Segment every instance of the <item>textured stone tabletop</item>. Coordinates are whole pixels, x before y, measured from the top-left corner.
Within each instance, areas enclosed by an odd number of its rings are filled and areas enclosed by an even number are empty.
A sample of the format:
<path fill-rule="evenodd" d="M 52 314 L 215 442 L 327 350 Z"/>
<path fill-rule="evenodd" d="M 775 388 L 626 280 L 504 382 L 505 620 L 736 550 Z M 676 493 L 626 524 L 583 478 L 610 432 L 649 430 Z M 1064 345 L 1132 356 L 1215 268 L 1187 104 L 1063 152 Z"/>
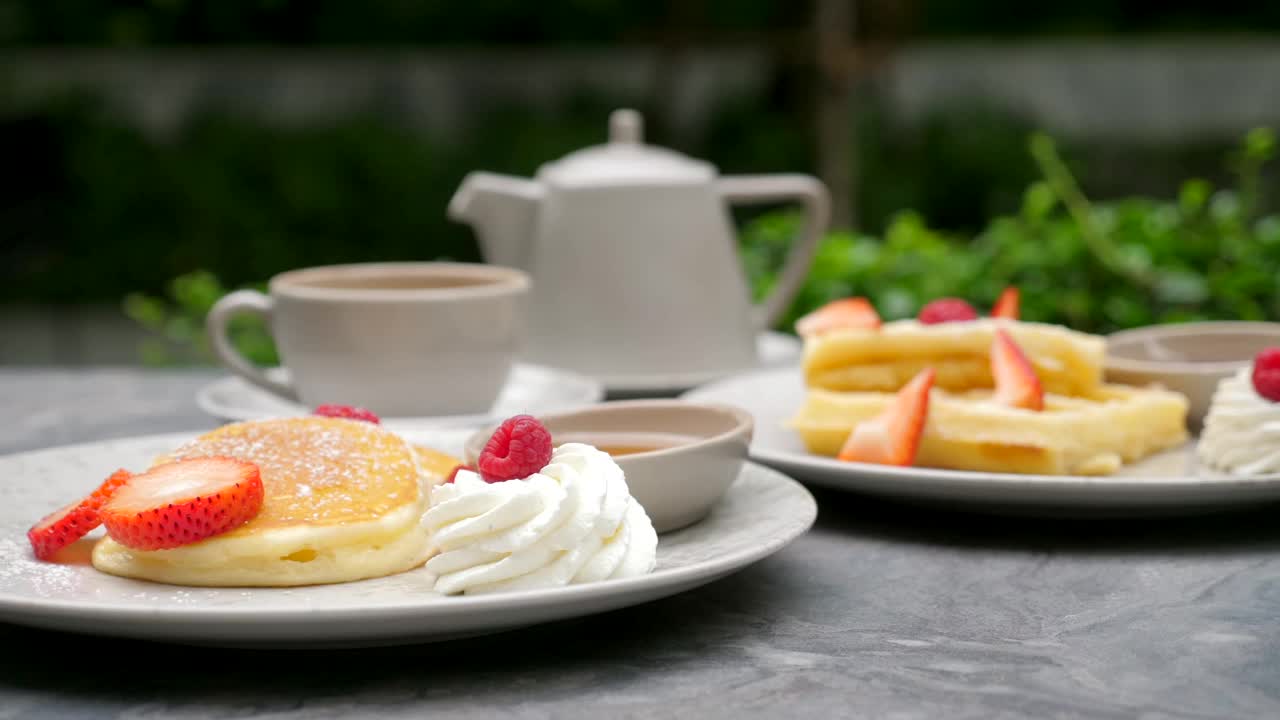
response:
<path fill-rule="evenodd" d="M 636 608 L 479 639 L 386 650 L 277 652 L 196 649 L 53 633 L 0 624 L 0 718 L 424 718 L 810 718 L 1280 718 L 1280 528 L 1272 508 L 1199 519 L 1089 522 L 1002 519 L 918 509 L 846 494 L 816 492 L 822 510 L 814 531 L 774 557 L 701 589 Z M 116 370 L 64 371 L 0 369 L 0 452 L 97 439 L 213 426 L 194 406 L 192 393 L 215 374 Z"/>

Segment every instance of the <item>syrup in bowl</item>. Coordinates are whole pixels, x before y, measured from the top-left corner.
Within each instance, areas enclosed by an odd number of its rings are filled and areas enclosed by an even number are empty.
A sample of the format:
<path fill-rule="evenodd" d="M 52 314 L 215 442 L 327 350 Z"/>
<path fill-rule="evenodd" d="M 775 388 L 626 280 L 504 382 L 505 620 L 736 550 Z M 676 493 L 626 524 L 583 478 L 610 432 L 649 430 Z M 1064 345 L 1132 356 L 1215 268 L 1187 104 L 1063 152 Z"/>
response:
<path fill-rule="evenodd" d="M 553 439 L 553 446 L 573 442 L 590 444 L 614 457 L 633 455 L 667 449 L 698 442 L 704 438 L 696 436 L 671 433 L 643 432 L 571 432 L 558 434 Z"/>

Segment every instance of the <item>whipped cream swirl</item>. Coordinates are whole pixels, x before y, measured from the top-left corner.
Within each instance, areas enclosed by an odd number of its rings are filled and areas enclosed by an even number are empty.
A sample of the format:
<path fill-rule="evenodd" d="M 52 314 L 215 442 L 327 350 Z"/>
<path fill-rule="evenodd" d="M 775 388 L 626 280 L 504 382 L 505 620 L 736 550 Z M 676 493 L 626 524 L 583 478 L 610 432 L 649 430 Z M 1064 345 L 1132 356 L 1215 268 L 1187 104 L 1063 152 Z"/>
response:
<path fill-rule="evenodd" d="M 588 444 L 567 443 L 555 449 L 548 465 L 526 479 L 486 484 L 475 472 L 459 470 L 454 482 L 434 487 L 423 522 L 439 552 L 425 567 L 437 576 L 435 591 L 445 594 L 486 592 L 552 587 L 646 574 L 654 568 L 657 536 L 644 509 L 630 494 L 621 467 L 607 454 Z"/>
<path fill-rule="evenodd" d="M 1250 368 L 1244 368 L 1235 375 L 1221 381 L 1214 394 L 1197 450 L 1200 460 L 1211 467 L 1239 475 L 1256 475 L 1280 472 L 1280 403 L 1273 402 L 1257 394 L 1252 383 Z"/>

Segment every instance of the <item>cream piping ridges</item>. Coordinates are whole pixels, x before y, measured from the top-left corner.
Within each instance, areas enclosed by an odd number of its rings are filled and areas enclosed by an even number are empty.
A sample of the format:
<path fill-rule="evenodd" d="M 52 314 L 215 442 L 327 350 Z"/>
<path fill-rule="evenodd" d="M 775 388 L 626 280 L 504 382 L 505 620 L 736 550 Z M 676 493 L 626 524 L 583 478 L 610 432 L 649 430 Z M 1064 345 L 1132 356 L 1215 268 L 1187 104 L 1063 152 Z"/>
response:
<path fill-rule="evenodd" d="M 431 493 L 431 507 L 423 520 L 439 553 L 427 563 L 427 569 L 437 575 L 436 591 L 446 594 L 475 594 L 507 590 L 544 588 L 649 574 L 655 566 L 657 535 L 644 509 L 630 494 L 623 472 L 608 454 L 584 443 L 567 443 L 553 450 L 549 432 L 530 416 L 516 416 L 501 425 L 479 455 L 476 470 L 459 469 L 452 482 L 436 487 Z"/>
<path fill-rule="evenodd" d="M 1231 474 L 1246 476 L 1280 473 L 1280 348 L 1268 348 L 1258 354 L 1251 367 L 1242 369 L 1236 374 L 1220 381 L 1210 405 L 1197 451 L 1200 461 L 1213 469 Z"/>

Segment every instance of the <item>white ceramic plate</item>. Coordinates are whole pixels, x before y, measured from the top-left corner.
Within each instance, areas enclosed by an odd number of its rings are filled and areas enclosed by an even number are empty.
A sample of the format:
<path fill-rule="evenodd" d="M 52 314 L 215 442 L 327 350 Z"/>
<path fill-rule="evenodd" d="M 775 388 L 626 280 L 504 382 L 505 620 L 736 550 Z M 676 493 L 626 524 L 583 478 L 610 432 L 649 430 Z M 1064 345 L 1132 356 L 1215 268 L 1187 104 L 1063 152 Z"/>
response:
<path fill-rule="evenodd" d="M 486 424 L 520 413 L 539 414 L 574 408 L 600 401 L 604 395 L 604 387 L 598 380 L 569 371 L 528 364 L 516 364 L 510 378 L 490 412 L 481 414 L 406 418 L 400 417 L 382 418 L 388 426 L 398 429 L 433 427 L 471 427 Z M 200 388 L 196 395 L 197 405 L 212 416 L 228 421 L 239 421 L 306 414 L 311 410 L 298 403 L 283 399 L 233 375 Z M 278 367 L 268 372 L 281 378 L 287 377 L 287 371 Z"/>
<path fill-rule="evenodd" d="M 1196 465 L 1191 445 L 1162 453 L 1121 469 L 1120 473 L 1106 477 L 1018 475 L 919 468 L 902 468 L 840 461 L 807 453 L 798 435 L 783 425 L 800 406 L 805 393 L 800 369 L 790 368 L 755 372 L 737 376 L 685 393 L 685 399 L 734 405 L 753 413 L 756 423 L 750 457 L 813 484 L 911 499 L 975 505 L 989 511 L 1059 515 L 1125 515 L 1159 513 L 1194 513 L 1265 501 L 1280 501 L 1280 476 L 1241 478 L 1207 472 Z"/>
<path fill-rule="evenodd" d="M 817 514 L 814 500 L 801 485 L 774 471 L 750 463 L 707 519 L 683 530 L 663 535 L 659 540 L 657 570 L 648 576 L 564 588 L 472 597 L 442 597 L 430 591 L 430 575 L 424 568 L 389 577 L 346 584 L 283 589 L 189 588 L 130 580 L 99 573 L 90 566 L 41 563 L 33 559 L 24 532 L 35 519 L 78 496 L 117 467 L 145 467 L 156 456 L 191 438 L 185 432 L 58 448 L 0 457 L 0 606 L 0 621 L 75 632 L 201 644 L 278 647 L 386 645 L 433 641 L 487 633 L 630 606 L 677 593 L 713 581 L 777 551 L 809 529 Z M 459 454 L 467 432 L 453 430 L 412 433 L 412 440 Z M 84 540 L 75 550 L 89 550 Z"/>
<path fill-rule="evenodd" d="M 735 373 L 734 369 L 690 373 L 635 375 L 607 375 L 599 378 L 611 396 L 634 396 L 656 394 L 675 394 Z M 794 336 L 777 332 L 763 332 L 756 337 L 758 368 L 774 368 L 794 364 L 803 352 L 801 342 Z"/>

